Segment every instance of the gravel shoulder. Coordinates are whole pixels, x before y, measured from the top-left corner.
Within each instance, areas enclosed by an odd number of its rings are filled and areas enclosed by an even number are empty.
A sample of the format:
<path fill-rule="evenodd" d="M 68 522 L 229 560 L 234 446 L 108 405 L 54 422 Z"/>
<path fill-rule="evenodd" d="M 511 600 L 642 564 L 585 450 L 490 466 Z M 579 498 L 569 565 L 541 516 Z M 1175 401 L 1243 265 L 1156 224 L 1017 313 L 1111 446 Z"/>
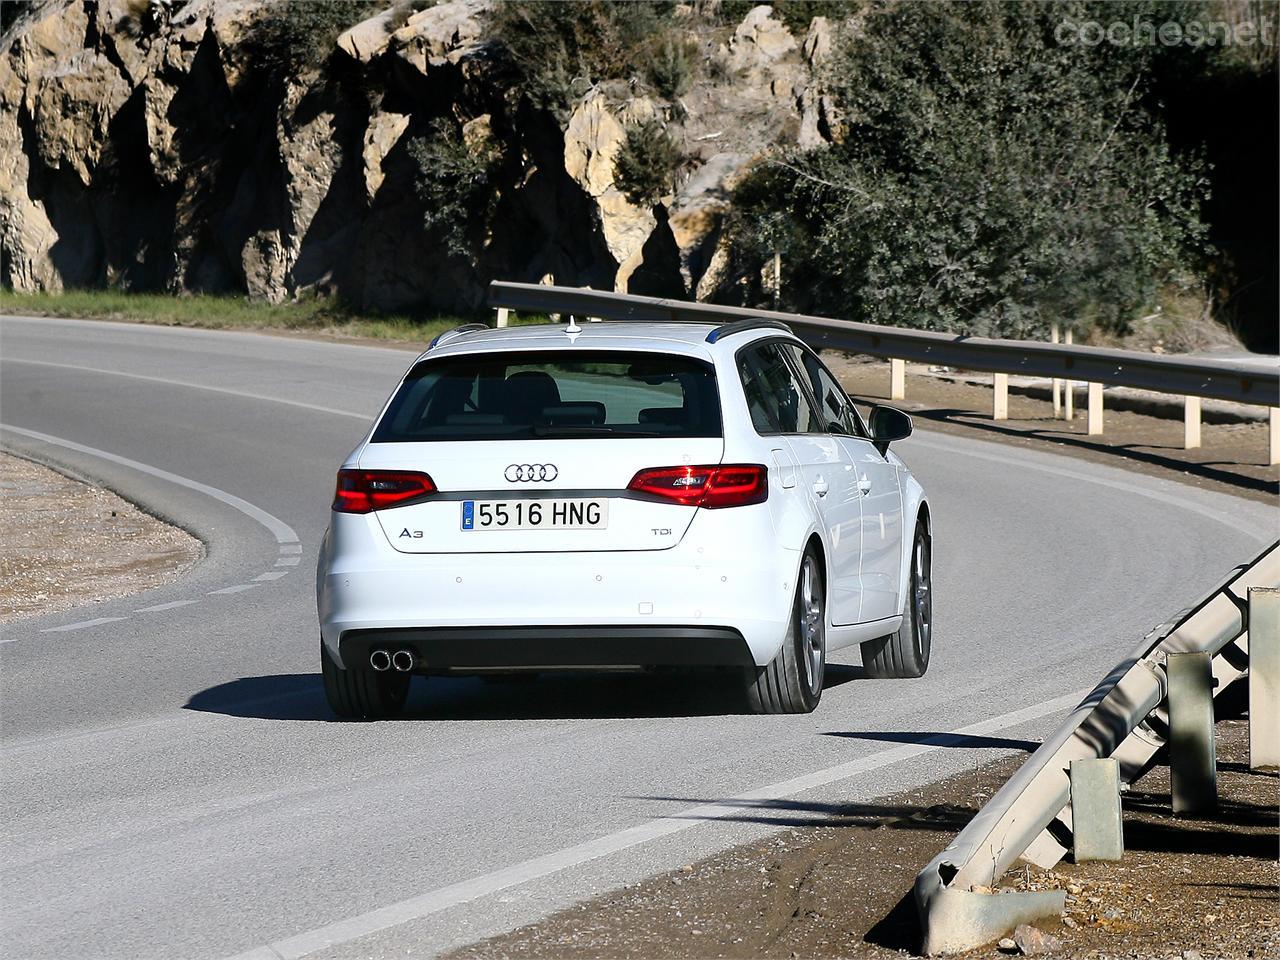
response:
<path fill-rule="evenodd" d="M 990 383 L 973 383 L 951 376 L 932 375 L 924 366 L 908 364 L 905 400 L 889 401 L 889 362 L 831 352 L 823 355 L 850 394 L 862 404 L 887 403 L 907 411 L 931 430 L 1056 452 L 1141 473 L 1273 504 L 1280 504 L 1280 465 L 1268 465 L 1268 427 L 1266 421 L 1202 424 L 1202 447 L 1183 450 L 1183 422 L 1180 410 L 1167 417 L 1107 407 L 1104 393 L 1104 428 L 1101 436 L 1088 436 L 1083 389 L 1078 389 L 1074 421 L 1054 419 L 1051 401 L 1009 391 L 1007 421 L 992 420 L 993 390 Z"/>
<path fill-rule="evenodd" d="M 536 923 L 449 953 L 446 960 L 558 960 L 678 958 L 844 958 L 887 960 L 916 952 L 920 938 L 911 890 L 915 874 L 943 848 L 1026 757 L 1020 753 L 925 787 L 876 801 L 830 807 L 823 825 L 796 827 L 586 902 Z M 1002 879 L 1002 887 L 1069 890 L 1065 914 L 1039 926 L 1060 941 L 1056 956 L 1097 959 L 1249 960 L 1280 955 L 1280 866 L 1277 862 L 1277 775 L 1248 771 L 1246 722 L 1228 719 L 1217 724 L 1220 808 L 1206 817 L 1172 817 L 1167 766 L 1157 765 L 1124 797 L 1126 855 L 1121 863 L 1062 863 L 1052 871 L 1017 869 Z M 751 818 L 784 828 L 804 804 L 790 801 L 749 811 Z M 1003 956 L 993 944 L 958 956 L 963 960 Z"/>
<path fill-rule="evenodd" d="M 177 579 L 204 556 L 204 547 L 197 538 L 148 514 L 113 493 L 10 454 L 0 452 L 0 624 L 146 591 Z"/>

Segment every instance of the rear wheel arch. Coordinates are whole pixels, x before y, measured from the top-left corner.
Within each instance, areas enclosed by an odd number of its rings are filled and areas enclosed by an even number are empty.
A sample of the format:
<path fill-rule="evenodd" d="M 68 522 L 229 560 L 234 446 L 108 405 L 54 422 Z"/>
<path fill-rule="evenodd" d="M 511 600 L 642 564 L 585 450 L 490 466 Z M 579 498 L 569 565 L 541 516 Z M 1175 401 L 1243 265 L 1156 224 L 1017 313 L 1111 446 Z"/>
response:
<path fill-rule="evenodd" d="M 802 565 L 805 552 L 811 548 L 816 552 L 823 573 L 824 585 L 831 583 L 831 571 L 829 567 L 828 555 L 819 533 L 815 529 L 810 535 L 800 553 L 801 558 L 800 564 L 797 568 L 797 576 Z"/>
<path fill-rule="evenodd" d="M 931 514 L 928 502 L 922 499 L 917 514 L 917 521 L 924 526 L 925 532 L 932 539 L 932 525 Z"/>
<path fill-rule="evenodd" d="M 768 665 L 749 667 L 744 672 L 747 705 L 754 713 L 775 714 L 812 712 L 821 698 L 825 668 L 827 618 L 825 596 L 827 578 L 820 536 L 811 535 L 801 553 L 787 626 L 778 651 Z"/>
<path fill-rule="evenodd" d="M 899 585 L 899 614 L 905 614 L 910 595 L 910 580 L 916 530 L 922 528 L 932 554 L 932 543 L 933 539 L 931 510 L 927 501 L 922 496 L 913 512 L 904 511 L 904 522 L 902 528 Z M 908 525 L 905 521 L 907 516 L 912 516 L 914 520 Z"/>
<path fill-rule="evenodd" d="M 904 581 L 904 604 L 899 628 L 893 633 L 862 643 L 861 650 L 864 672 L 868 678 L 911 678 L 923 676 L 927 669 L 931 653 L 933 625 L 932 604 L 931 548 L 932 538 L 928 531 L 926 516 L 922 513 L 917 515 L 907 555 L 907 575 Z M 917 550 L 921 551 L 921 577 L 918 585 L 915 573 L 915 561 Z"/>

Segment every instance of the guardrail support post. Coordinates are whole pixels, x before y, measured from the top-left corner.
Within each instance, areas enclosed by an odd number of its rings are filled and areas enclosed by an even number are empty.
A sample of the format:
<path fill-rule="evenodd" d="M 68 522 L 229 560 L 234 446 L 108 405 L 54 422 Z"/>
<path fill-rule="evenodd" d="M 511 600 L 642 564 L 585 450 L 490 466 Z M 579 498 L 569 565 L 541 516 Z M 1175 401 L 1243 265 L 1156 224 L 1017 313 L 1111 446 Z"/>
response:
<path fill-rule="evenodd" d="M 1249 721 L 1250 769 L 1280 768 L 1280 587 L 1253 587 L 1248 590 Z"/>
<path fill-rule="evenodd" d="M 1074 421 L 1074 382 L 1067 378 L 1064 383 L 1063 411 L 1065 420 L 1070 421 Z M 1069 328 L 1065 333 L 1064 343 L 1069 346 L 1073 344 L 1073 331 Z"/>
<path fill-rule="evenodd" d="M 905 400 L 905 361 L 900 359 L 890 359 L 890 400 Z"/>
<path fill-rule="evenodd" d="M 1072 759 L 1069 769 L 1071 814 L 1074 858 L 1075 862 L 1107 860 L 1121 860 L 1123 853 L 1123 828 L 1119 784 L 1119 763 L 1115 758 Z"/>
<path fill-rule="evenodd" d="M 509 309 L 504 307 L 498 307 L 496 310 L 496 326 L 499 328 L 503 328 L 508 326 Z"/>
<path fill-rule="evenodd" d="M 993 420 L 1008 420 L 1008 390 L 1009 378 L 1007 373 L 995 373 L 993 380 L 994 393 L 993 400 Z"/>
<path fill-rule="evenodd" d="M 1168 653 L 1166 665 L 1168 679 L 1169 751 L 1172 792 L 1173 813 L 1193 813 L 1215 809 L 1217 803 L 1215 742 L 1211 656 L 1207 653 Z"/>
<path fill-rule="evenodd" d="M 1274 407 L 1269 408 L 1269 448 L 1268 465 L 1280 464 L 1280 407 Z"/>
<path fill-rule="evenodd" d="M 1061 419 L 1061 395 L 1062 381 L 1056 377 L 1052 379 L 1052 386 L 1051 390 L 1052 396 L 1053 417 L 1056 419 Z M 1060 342 L 1060 332 L 1058 324 L 1055 323 L 1051 325 L 1051 341 L 1054 345 Z"/>
<path fill-rule="evenodd" d="M 1087 431 L 1088 435 L 1103 435 L 1103 387 L 1101 383 L 1089 382 L 1088 387 L 1088 424 Z"/>
<path fill-rule="evenodd" d="M 1198 449 L 1201 445 L 1201 397 L 1187 395 L 1185 399 L 1184 416 L 1184 449 Z"/>

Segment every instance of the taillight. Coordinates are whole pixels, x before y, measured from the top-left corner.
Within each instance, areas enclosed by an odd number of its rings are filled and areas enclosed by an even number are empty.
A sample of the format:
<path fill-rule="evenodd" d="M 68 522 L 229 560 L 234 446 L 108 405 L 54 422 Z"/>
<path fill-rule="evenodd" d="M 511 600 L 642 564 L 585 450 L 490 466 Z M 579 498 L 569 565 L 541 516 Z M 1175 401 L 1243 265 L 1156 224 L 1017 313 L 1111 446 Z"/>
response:
<path fill-rule="evenodd" d="M 761 503 L 767 499 L 767 467 L 756 464 L 732 464 L 725 465 L 687 466 L 652 468 L 639 471 L 628 485 L 627 489 L 648 494 L 683 505 L 717 508 Z"/>
<path fill-rule="evenodd" d="M 362 514 L 377 510 L 410 503 L 437 491 L 431 478 L 425 473 L 405 471 L 367 470 L 353 470 L 346 469 L 338 471 L 335 497 L 332 509 L 338 512 Z"/>

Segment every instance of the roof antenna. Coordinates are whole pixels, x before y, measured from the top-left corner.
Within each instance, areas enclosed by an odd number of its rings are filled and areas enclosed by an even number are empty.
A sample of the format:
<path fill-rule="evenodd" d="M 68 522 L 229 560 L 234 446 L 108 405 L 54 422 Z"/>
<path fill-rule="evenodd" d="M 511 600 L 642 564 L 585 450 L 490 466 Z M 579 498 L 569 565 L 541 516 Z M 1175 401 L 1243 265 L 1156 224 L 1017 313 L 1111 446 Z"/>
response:
<path fill-rule="evenodd" d="M 574 316 L 570 313 L 569 317 L 568 324 L 564 332 L 567 334 L 577 334 L 582 332 L 582 328 L 578 325 Z"/>

